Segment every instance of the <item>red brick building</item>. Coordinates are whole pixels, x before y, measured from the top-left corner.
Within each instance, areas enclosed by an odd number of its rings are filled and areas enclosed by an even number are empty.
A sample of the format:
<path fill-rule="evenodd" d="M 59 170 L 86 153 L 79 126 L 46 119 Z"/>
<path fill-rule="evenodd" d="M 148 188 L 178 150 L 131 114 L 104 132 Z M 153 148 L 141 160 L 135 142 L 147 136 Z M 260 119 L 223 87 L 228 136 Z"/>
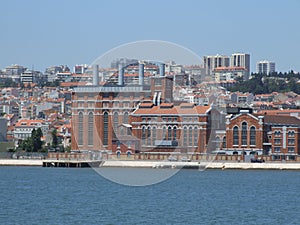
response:
<path fill-rule="evenodd" d="M 229 150 L 239 154 L 245 153 L 249 153 L 254 151 L 262 155 L 264 146 L 263 144 L 264 138 L 263 116 L 256 116 L 252 114 L 247 110 L 241 110 L 239 114 L 226 116 L 226 150 Z"/>
<path fill-rule="evenodd" d="M 139 74 L 140 84 L 124 85 L 124 67 L 119 70 L 119 84 L 107 83 L 102 86 L 95 85 L 93 86 L 84 86 L 75 88 L 72 94 L 72 135 L 71 146 L 72 150 L 89 151 L 109 151 L 127 153 L 131 154 L 139 150 L 139 142 L 133 138 L 129 132 L 131 130 L 130 119 L 131 114 L 141 102 L 150 101 L 154 104 L 158 104 L 172 101 L 173 82 L 172 77 L 164 76 L 163 72 L 156 76 L 150 77 L 150 85 L 142 83 L 144 76 L 143 71 L 144 67 L 142 65 Z M 123 132 L 126 128 L 126 134 Z"/>
<path fill-rule="evenodd" d="M 300 120 L 293 116 L 264 115 L 265 130 L 270 146 L 270 151 L 272 156 L 272 160 L 294 160 L 296 156 L 300 154 L 300 147 L 299 142 Z"/>
<path fill-rule="evenodd" d="M 273 160 L 294 160 L 296 155 L 300 154 L 299 136 L 300 126 L 300 120 L 295 117 L 291 116 L 265 115 L 253 114 L 246 110 L 240 110 L 240 113 L 227 115 L 226 120 L 226 137 L 219 135 L 219 138 L 226 138 L 226 145 L 221 145 L 221 149 L 225 150 L 230 154 L 249 154 L 253 153 L 267 155 L 271 155 Z"/>
<path fill-rule="evenodd" d="M 173 103 L 163 103 L 157 106 L 151 103 L 142 103 L 131 115 L 132 134 L 141 141 L 141 146 L 140 150 L 144 152 L 171 152 L 190 153 L 195 152 L 202 153 L 206 152 L 209 139 L 209 130 L 210 128 L 209 119 L 211 108 L 210 106 L 196 106 L 190 103 L 182 103 L 176 107 Z"/>

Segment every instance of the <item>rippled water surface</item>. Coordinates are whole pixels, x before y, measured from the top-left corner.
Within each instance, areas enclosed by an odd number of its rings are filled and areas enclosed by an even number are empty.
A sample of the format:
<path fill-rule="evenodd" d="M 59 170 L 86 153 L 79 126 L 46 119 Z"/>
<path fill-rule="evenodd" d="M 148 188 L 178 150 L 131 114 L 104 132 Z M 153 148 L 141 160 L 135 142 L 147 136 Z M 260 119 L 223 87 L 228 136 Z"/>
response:
<path fill-rule="evenodd" d="M 300 172 L 294 171 L 271 171 L 207 170 L 203 172 L 196 170 L 183 170 L 165 181 L 154 185 L 139 187 L 125 186 L 111 182 L 102 177 L 92 169 L 66 168 L 14 167 L 0 167 L 0 224 L 134 224 L 300 224 Z M 132 169 L 111 168 L 111 173 L 120 173 L 120 170 L 138 170 Z"/>

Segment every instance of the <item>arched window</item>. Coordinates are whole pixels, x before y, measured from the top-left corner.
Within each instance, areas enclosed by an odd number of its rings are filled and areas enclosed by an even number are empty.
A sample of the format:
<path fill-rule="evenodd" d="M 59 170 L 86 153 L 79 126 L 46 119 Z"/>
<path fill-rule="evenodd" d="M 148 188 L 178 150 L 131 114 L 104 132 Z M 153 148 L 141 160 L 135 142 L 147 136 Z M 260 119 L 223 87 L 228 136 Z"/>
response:
<path fill-rule="evenodd" d="M 150 145 L 151 139 L 151 129 L 149 126 L 147 129 L 147 145 Z"/>
<path fill-rule="evenodd" d="M 278 137 L 281 136 L 281 131 L 277 130 L 275 132 L 274 130 L 274 135 Z"/>
<path fill-rule="evenodd" d="M 165 140 L 166 140 L 166 127 L 163 127 L 162 139 Z"/>
<path fill-rule="evenodd" d="M 215 145 L 216 150 L 220 149 L 220 137 L 218 136 L 216 136 Z"/>
<path fill-rule="evenodd" d="M 94 117 L 92 112 L 91 111 L 88 115 L 88 145 L 93 145 L 93 138 L 94 122 Z"/>
<path fill-rule="evenodd" d="M 152 145 L 154 146 L 155 145 L 156 135 L 156 127 L 153 127 L 152 130 Z"/>
<path fill-rule="evenodd" d="M 189 146 L 192 146 L 193 144 L 193 128 L 191 127 L 189 127 Z"/>
<path fill-rule="evenodd" d="M 146 141 L 146 128 L 144 127 L 142 127 L 142 144 L 145 145 Z"/>
<path fill-rule="evenodd" d="M 183 146 L 187 146 L 187 127 L 184 127 L 183 132 Z"/>
<path fill-rule="evenodd" d="M 108 139 L 109 119 L 108 112 L 104 112 L 103 117 L 103 145 L 108 145 Z"/>
<path fill-rule="evenodd" d="M 196 126 L 194 129 L 194 146 L 198 146 L 198 129 Z"/>
<path fill-rule="evenodd" d="M 128 124 L 129 120 L 129 116 L 128 112 L 125 112 L 123 116 L 123 122 L 124 124 Z"/>
<path fill-rule="evenodd" d="M 250 129 L 250 145 L 256 145 L 256 130 L 254 126 L 253 125 Z"/>
<path fill-rule="evenodd" d="M 289 130 L 288 133 L 288 137 L 294 137 L 295 135 L 295 131 L 293 130 Z"/>
<path fill-rule="evenodd" d="M 119 118 L 118 112 L 114 112 L 113 117 L 113 124 L 114 134 L 116 135 L 118 134 L 117 130 L 118 131 L 119 120 L 118 116 Z"/>
<path fill-rule="evenodd" d="M 176 140 L 177 138 L 177 127 L 174 127 L 173 130 L 173 140 Z"/>
<path fill-rule="evenodd" d="M 83 132 L 84 134 L 83 129 L 83 113 L 81 112 L 79 112 L 78 117 L 78 145 L 83 145 Z"/>
<path fill-rule="evenodd" d="M 239 135 L 238 128 L 236 125 L 233 129 L 233 145 L 239 145 Z"/>
<path fill-rule="evenodd" d="M 226 147 L 226 137 L 223 137 L 222 148 L 225 149 Z"/>
<path fill-rule="evenodd" d="M 169 125 L 168 130 L 168 134 L 167 137 L 168 135 L 168 140 L 172 140 L 172 129 Z"/>
<path fill-rule="evenodd" d="M 248 123 L 244 122 L 242 124 L 242 135 L 241 133 L 242 137 L 242 145 L 247 145 L 247 124 Z"/>

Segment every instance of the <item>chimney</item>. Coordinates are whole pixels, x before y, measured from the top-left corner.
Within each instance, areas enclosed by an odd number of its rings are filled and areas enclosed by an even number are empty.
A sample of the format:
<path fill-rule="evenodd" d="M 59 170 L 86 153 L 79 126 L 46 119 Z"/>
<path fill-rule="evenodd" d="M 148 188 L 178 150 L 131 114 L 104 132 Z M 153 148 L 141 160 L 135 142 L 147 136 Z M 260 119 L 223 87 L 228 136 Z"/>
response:
<path fill-rule="evenodd" d="M 139 85 L 143 86 L 144 84 L 144 66 L 143 62 L 139 62 Z"/>
<path fill-rule="evenodd" d="M 122 65 L 120 63 L 119 65 L 118 80 L 118 85 L 123 86 L 124 84 L 124 69 Z"/>
<path fill-rule="evenodd" d="M 165 64 L 164 63 L 160 63 L 159 66 L 159 72 L 160 76 L 165 76 Z"/>
<path fill-rule="evenodd" d="M 99 66 L 97 65 L 93 65 L 93 84 L 94 86 L 98 86 L 99 84 L 99 74 L 98 76 L 99 70 Z"/>

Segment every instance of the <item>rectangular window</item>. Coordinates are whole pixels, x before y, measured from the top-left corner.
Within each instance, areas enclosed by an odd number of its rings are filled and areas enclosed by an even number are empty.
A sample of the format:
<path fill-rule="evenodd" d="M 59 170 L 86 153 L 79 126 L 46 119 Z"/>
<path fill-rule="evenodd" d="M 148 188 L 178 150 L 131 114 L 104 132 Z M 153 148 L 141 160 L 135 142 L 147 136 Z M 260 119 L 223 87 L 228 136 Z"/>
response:
<path fill-rule="evenodd" d="M 288 145 L 295 145 L 295 139 L 288 139 Z"/>
<path fill-rule="evenodd" d="M 274 139 L 274 144 L 276 145 L 280 145 L 281 143 L 281 139 Z"/>
<path fill-rule="evenodd" d="M 281 148 L 279 147 L 274 147 L 274 152 L 278 153 L 281 152 Z"/>
<path fill-rule="evenodd" d="M 295 148 L 293 147 L 288 147 L 288 152 L 295 152 Z"/>

